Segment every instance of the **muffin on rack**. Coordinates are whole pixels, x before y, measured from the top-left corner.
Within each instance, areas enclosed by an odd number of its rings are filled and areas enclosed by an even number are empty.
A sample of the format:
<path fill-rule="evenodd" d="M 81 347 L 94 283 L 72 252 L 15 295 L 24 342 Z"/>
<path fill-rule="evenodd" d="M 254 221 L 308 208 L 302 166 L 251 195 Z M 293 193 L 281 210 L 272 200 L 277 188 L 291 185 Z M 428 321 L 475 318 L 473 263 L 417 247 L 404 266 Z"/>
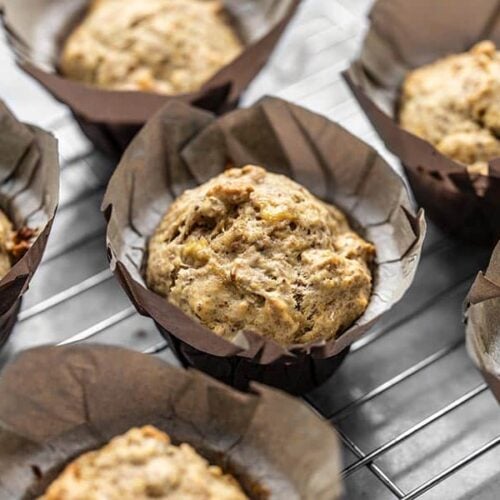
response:
<path fill-rule="evenodd" d="M 172 204 L 150 240 L 146 276 L 148 286 L 222 337 L 231 340 L 242 330 L 251 330 L 282 345 L 301 344 L 320 339 L 330 339 L 347 329 L 366 310 L 372 290 L 372 267 L 376 249 L 351 229 L 344 214 L 338 209 L 319 200 L 303 187 L 284 176 L 271 173 L 258 166 L 248 165 L 242 168 L 232 168 L 194 189 L 186 191 Z"/>
<path fill-rule="evenodd" d="M 145 500 L 153 498 L 195 500 L 201 499 L 212 500 L 244 500 L 248 498 L 234 477 L 228 474 L 224 474 L 220 467 L 211 465 L 190 446 L 184 443 L 177 447 L 172 444 L 168 435 L 152 426 L 145 426 L 141 428 L 134 428 L 122 435 L 115 437 L 101 449 L 83 454 L 68 465 L 61 474 L 49 487 L 45 493 L 39 500 L 91 500 L 105 499 L 110 500 Z"/>
<path fill-rule="evenodd" d="M 500 55 L 492 41 L 483 41 L 478 43 L 467 52 L 448 56 L 412 71 L 408 74 L 403 84 L 400 117 L 400 123 L 405 129 L 430 142 L 443 154 L 462 164 L 466 165 L 470 173 L 488 174 L 488 161 L 500 156 L 500 141 L 498 137 L 500 129 Z"/>
<path fill-rule="evenodd" d="M 127 0 L 93 0 L 85 18 L 65 42 L 60 63 L 61 72 L 69 78 L 108 89 L 145 91 L 166 94 L 176 94 L 196 91 L 218 71 L 239 55 L 243 47 L 220 0 Z"/>

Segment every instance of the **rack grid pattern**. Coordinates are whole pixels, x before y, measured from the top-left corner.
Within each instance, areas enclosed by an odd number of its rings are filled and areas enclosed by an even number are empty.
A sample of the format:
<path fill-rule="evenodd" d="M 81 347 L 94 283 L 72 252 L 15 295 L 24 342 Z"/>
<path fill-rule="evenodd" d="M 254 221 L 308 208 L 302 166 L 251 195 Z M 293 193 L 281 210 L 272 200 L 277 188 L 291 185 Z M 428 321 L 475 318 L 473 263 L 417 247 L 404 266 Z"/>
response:
<path fill-rule="evenodd" d="M 437 498 L 442 499 L 500 499 L 500 431 L 498 405 L 465 353 L 461 305 L 474 275 L 487 264 L 488 251 L 453 242 L 431 226 L 415 281 L 405 298 L 367 335 L 354 345 L 343 366 L 331 380 L 305 398 L 312 408 L 335 425 L 345 446 L 344 475 L 348 498 L 391 499 Z M 46 255 L 25 299 L 14 334 L 0 357 L 0 367 L 22 349 L 46 343 L 63 344 L 92 341 L 121 345 L 177 362 L 150 320 L 140 317 L 115 282 L 106 262 L 103 218 L 98 209 L 107 182 L 113 170 L 113 163 L 90 146 L 64 107 L 55 101 L 16 68 L 4 43 L 0 41 L 0 63 L 4 73 L 0 83 L 0 95 L 22 119 L 50 129 L 59 139 L 61 159 L 61 201 Z M 276 94 L 334 119 L 381 151 L 397 170 L 397 161 L 386 151 L 338 75 L 357 51 L 366 25 L 365 17 L 371 2 L 367 0 L 306 0 L 269 64 L 249 90 L 242 104 L 249 104 L 265 93 Z"/>

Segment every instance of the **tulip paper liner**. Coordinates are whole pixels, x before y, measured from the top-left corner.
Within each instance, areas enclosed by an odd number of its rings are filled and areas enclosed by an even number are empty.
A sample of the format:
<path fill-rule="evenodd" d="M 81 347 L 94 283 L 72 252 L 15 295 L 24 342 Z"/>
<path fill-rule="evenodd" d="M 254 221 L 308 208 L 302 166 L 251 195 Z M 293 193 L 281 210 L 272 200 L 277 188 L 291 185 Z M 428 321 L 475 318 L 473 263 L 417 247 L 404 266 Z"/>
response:
<path fill-rule="evenodd" d="M 18 121 L 0 100 L 0 207 L 12 222 L 15 230 L 26 226 L 37 231 L 37 235 L 27 252 L 18 260 L 0 281 L 0 347 L 5 343 L 15 323 L 22 296 L 26 290 L 41 260 L 51 228 L 58 201 L 59 181 L 59 166 L 56 140 L 48 133 L 36 127 L 23 124 Z"/>
<path fill-rule="evenodd" d="M 479 273 L 468 295 L 466 303 L 466 323 L 467 348 L 470 356 L 481 371 L 498 401 L 500 402 L 500 241 L 496 246 L 486 273 Z"/>
<path fill-rule="evenodd" d="M 114 155 L 120 154 L 141 127 L 165 102 L 173 100 L 192 104 L 219 114 L 235 107 L 242 93 L 264 66 L 297 8 L 301 0 L 222 0 L 233 20 L 237 31 L 245 44 L 245 49 L 237 58 L 214 75 L 198 92 L 171 96 L 135 91 L 120 91 L 104 90 L 68 79 L 56 73 L 62 44 L 73 27 L 84 15 L 89 0 L 5 0 L 2 18 L 10 45 L 21 68 L 37 80 L 57 99 L 69 106 L 82 129 L 94 144 L 103 150 Z"/>
<path fill-rule="evenodd" d="M 424 214 L 413 215 L 408 194 L 400 178 L 376 151 L 339 126 L 323 117 L 280 99 L 267 97 L 250 108 L 237 110 L 218 118 L 207 112 L 178 103 L 169 103 L 149 121 L 127 149 L 109 184 L 103 203 L 103 210 L 108 221 L 107 234 L 108 254 L 113 270 L 139 312 L 154 319 L 180 359 L 230 384 L 243 388 L 252 380 L 268 383 L 298 394 L 320 384 L 333 373 L 352 342 L 361 337 L 385 311 L 400 299 L 412 281 L 418 262 L 425 231 Z M 303 185 L 319 197 L 340 207 L 359 231 L 376 245 L 377 261 L 374 271 L 374 289 L 368 308 L 360 319 L 337 339 L 284 347 L 253 332 L 243 332 L 232 342 L 219 337 L 163 298 L 147 289 L 142 275 L 148 241 L 172 201 L 186 189 L 204 182 L 223 171 L 229 163 L 236 166 L 254 164 L 287 175 Z"/>
<path fill-rule="evenodd" d="M 354 95 L 388 149 L 401 160 L 417 200 L 425 209 L 429 218 L 433 220 L 443 229 L 456 236 L 477 242 L 494 244 L 500 237 L 500 158 L 489 162 L 489 175 L 470 176 L 464 166 L 446 157 L 429 143 L 400 127 L 396 118 L 402 83 L 407 72 L 452 53 L 462 53 L 480 40 L 491 39 L 500 47 L 500 0 L 480 0 L 472 2 L 465 0 L 438 2 L 434 0 L 377 0 L 370 14 L 370 26 L 358 58 L 343 75 Z"/>
<path fill-rule="evenodd" d="M 117 347 L 93 345 L 62 347 L 43 347 L 26 351 L 6 367 L 0 378 L 0 498 L 37 498 L 69 461 L 87 450 L 99 448 L 112 438 L 136 426 L 151 424 L 168 433 L 175 445 L 186 441 L 212 463 L 235 475 L 251 498 L 330 500 L 338 499 L 341 493 L 340 468 L 340 446 L 334 429 L 300 401 L 276 390 L 255 385 L 251 394 L 243 394 L 200 373 L 174 367 L 157 358 Z"/>

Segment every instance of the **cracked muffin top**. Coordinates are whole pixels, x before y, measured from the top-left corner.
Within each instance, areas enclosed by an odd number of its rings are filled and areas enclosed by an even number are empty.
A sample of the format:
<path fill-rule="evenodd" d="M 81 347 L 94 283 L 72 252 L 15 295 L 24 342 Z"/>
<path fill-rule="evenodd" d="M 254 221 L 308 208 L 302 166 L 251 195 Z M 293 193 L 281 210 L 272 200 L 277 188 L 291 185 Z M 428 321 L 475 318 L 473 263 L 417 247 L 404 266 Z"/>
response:
<path fill-rule="evenodd" d="M 140 428 L 133 428 L 126 433 L 113 439 L 101 449 L 84 454 L 69 464 L 62 473 L 49 487 L 46 492 L 39 500 L 140 500 L 154 499 L 167 500 L 244 500 L 248 498 L 243 492 L 236 480 L 230 475 L 224 474 L 218 466 L 212 466 L 188 444 L 172 445 L 168 435 L 151 426 L 147 426 Z"/>
<path fill-rule="evenodd" d="M 484 41 L 477 44 L 468 52 L 449 56 L 410 72 L 403 83 L 400 117 L 400 123 L 405 129 L 430 142 L 443 154 L 468 167 L 469 172 L 488 174 L 488 161 L 500 156 L 500 141 L 498 137 L 500 133 L 500 54 L 491 41 Z"/>
<path fill-rule="evenodd" d="M 219 70 L 233 60 L 242 50 L 242 44 L 232 27 L 220 0 L 93 0 L 85 18 L 67 40 L 64 46 L 60 63 L 61 73 L 69 78 L 108 89 L 121 90 L 134 90 L 167 94 L 176 94 L 196 91 Z"/>
<path fill-rule="evenodd" d="M 322 202 L 301 186 L 284 176 L 270 173 L 260 167 L 248 165 L 242 168 L 232 168 L 194 189 L 186 191 L 172 204 L 150 240 L 146 274 L 147 285 L 217 334 L 231 341 L 241 330 L 251 330 L 282 345 L 300 344 L 320 339 L 330 339 L 349 327 L 366 310 L 372 290 L 371 268 L 376 250 L 351 229 L 343 213 L 335 207 Z"/>

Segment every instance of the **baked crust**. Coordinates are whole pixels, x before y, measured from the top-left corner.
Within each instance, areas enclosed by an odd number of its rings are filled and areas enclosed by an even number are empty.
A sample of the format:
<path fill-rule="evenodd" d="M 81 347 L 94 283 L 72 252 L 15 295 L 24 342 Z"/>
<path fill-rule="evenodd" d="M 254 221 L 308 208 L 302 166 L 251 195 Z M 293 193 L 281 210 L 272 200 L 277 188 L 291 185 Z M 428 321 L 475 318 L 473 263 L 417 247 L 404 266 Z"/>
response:
<path fill-rule="evenodd" d="M 9 250 L 13 235 L 13 231 L 12 226 L 9 220 L 4 213 L 0 209 L 0 280 L 7 274 L 11 267 L 11 260 Z"/>
<path fill-rule="evenodd" d="M 235 479 L 230 475 L 224 474 L 218 466 L 212 466 L 188 444 L 172 445 L 169 436 L 152 426 L 146 426 L 141 428 L 133 428 L 126 433 L 113 439 L 101 449 L 83 454 L 68 465 L 62 473 L 49 487 L 46 492 L 39 500 L 137 500 L 155 499 L 166 500 L 246 500 L 246 496 Z"/>
<path fill-rule="evenodd" d="M 371 265 L 375 254 L 374 247 L 352 231 L 344 215 L 336 208 L 317 199 L 303 187 L 284 176 L 266 172 L 263 168 L 248 165 L 240 169 L 231 169 L 195 189 L 186 191 L 172 204 L 150 241 L 146 275 L 148 286 L 222 337 L 231 340 L 242 330 L 252 330 L 283 345 L 287 345 L 331 338 L 347 328 L 363 313 L 368 304 L 372 287 Z"/>
<path fill-rule="evenodd" d="M 488 174 L 487 161 L 500 156 L 500 142 L 497 137 L 500 133 L 500 55 L 491 41 L 484 41 L 477 44 L 468 52 L 449 56 L 410 72 L 403 83 L 400 122 L 405 129 L 430 142 L 443 154 L 462 164 L 466 165 L 471 173 Z"/>
<path fill-rule="evenodd" d="M 242 51 L 242 44 L 233 30 L 220 0 L 94 0 L 85 18 L 69 37 L 64 46 L 60 63 L 61 72 L 67 77 L 104 88 L 119 90 L 135 90 L 169 94 L 186 93 L 196 91 L 220 69 L 234 59 Z"/>

